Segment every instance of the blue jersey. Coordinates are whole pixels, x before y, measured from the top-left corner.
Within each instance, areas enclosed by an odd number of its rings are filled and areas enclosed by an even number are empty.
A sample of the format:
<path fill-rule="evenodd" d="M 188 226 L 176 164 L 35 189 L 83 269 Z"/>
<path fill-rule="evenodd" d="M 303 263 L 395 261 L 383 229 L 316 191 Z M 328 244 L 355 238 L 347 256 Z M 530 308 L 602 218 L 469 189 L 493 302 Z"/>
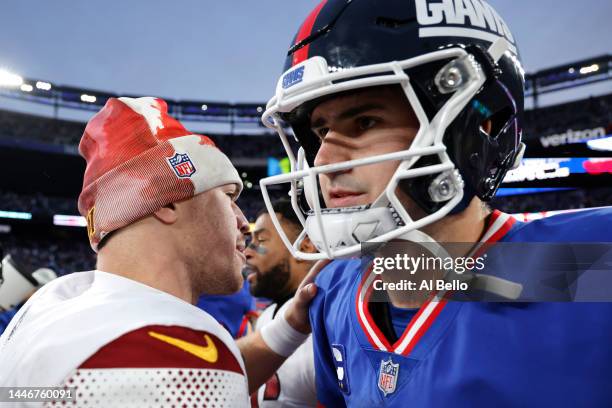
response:
<path fill-rule="evenodd" d="M 368 301 L 376 275 L 364 271 L 360 259 L 334 261 L 315 279 L 319 289 L 310 309 L 314 348 L 318 401 L 325 407 L 447 407 L 595 407 L 612 406 L 612 303 L 572 303 L 550 302 L 497 303 L 448 301 L 445 297 L 426 301 L 412 318 L 399 338 L 391 344 L 373 318 Z M 566 214 L 522 224 L 508 215 L 495 211 L 491 217 L 482 242 L 612 242 L 612 207 Z"/>
<path fill-rule="evenodd" d="M 201 295 L 196 306 L 210 314 L 235 338 L 239 338 L 245 336 L 249 331 L 249 319 L 252 313 L 256 312 L 255 298 L 250 293 L 248 281 L 244 280 L 243 288 L 238 292 L 230 295 Z"/>
<path fill-rule="evenodd" d="M 22 305 L 21 304 L 18 306 L 13 308 L 6 311 L 0 313 L 0 336 L 8 326 L 13 317 L 14 317 L 19 310 L 19 309 Z"/>

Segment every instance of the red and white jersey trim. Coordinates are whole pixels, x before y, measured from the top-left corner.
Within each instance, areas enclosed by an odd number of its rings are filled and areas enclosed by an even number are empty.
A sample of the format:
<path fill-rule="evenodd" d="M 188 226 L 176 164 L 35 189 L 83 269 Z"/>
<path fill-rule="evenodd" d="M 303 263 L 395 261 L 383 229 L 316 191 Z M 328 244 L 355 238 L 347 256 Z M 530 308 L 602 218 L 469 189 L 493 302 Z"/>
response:
<path fill-rule="evenodd" d="M 489 244 L 494 243 L 498 241 L 503 237 L 510 231 L 517 220 L 509 214 L 503 213 L 497 210 L 495 210 L 491 215 L 489 223 L 490 226 L 484 234 L 480 241 L 480 246 L 483 244 Z"/>
<path fill-rule="evenodd" d="M 390 344 L 377 326 L 367 307 L 373 288 L 373 282 L 381 278 L 370 269 L 365 274 L 357 291 L 356 306 L 358 320 L 369 341 L 376 349 L 406 356 L 410 354 L 419 340 L 427 331 L 447 304 L 447 291 L 438 292 L 424 303 L 408 325 L 402 335 L 394 344 Z M 477 253 L 482 244 L 491 244 L 498 241 L 510 231 L 517 220 L 508 214 L 495 210 L 491 215 L 488 228 L 484 234 L 479 245 L 474 248 L 473 253 Z"/>
<path fill-rule="evenodd" d="M 447 301 L 444 297 L 446 293 L 445 291 L 438 294 L 421 306 L 417 314 L 409 324 L 403 335 L 398 341 L 399 344 L 393 349 L 396 354 L 408 355 L 422 336 L 427 330 L 445 306 Z"/>
<path fill-rule="evenodd" d="M 233 358 L 241 373 L 245 372 L 243 360 L 235 343 L 228 332 L 206 312 L 169 294 L 120 276 L 100 271 L 91 271 L 71 274 L 54 280 L 35 293 L 15 317 L 0 339 L 0 386 L 58 386 L 80 366 L 104 346 L 132 331 L 152 325 L 184 328 L 205 333 L 214 341 L 218 348 L 222 345 Z M 246 376 L 239 374 L 241 387 L 247 392 Z M 175 368 L 181 365 L 166 366 L 160 365 L 165 368 Z M 187 357 L 191 354 L 176 349 Z M 151 366 L 134 366 L 130 367 L 147 368 Z M 202 339 L 202 348 L 208 344 Z M 172 333 L 160 332 L 175 337 Z"/>
<path fill-rule="evenodd" d="M 384 351 L 393 352 L 397 354 L 408 355 L 425 332 L 430 326 L 446 304 L 445 292 L 440 292 L 425 302 L 411 321 L 400 338 L 394 344 L 390 344 L 377 326 L 367 307 L 373 288 L 373 282 L 381 278 L 370 270 L 367 273 L 365 281 L 361 286 L 358 292 L 357 305 L 358 319 L 363 329 L 371 344 L 380 350 Z"/>

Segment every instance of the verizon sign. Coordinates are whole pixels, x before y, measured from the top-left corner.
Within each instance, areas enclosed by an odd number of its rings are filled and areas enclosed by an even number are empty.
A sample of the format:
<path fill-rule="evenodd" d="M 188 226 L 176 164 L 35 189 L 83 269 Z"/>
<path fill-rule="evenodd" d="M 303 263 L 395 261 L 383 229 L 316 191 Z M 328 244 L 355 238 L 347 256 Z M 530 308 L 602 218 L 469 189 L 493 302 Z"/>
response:
<path fill-rule="evenodd" d="M 568 129 L 566 132 L 542 137 L 539 138 L 542 147 L 547 148 L 560 146 L 568 144 L 579 143 L 594 139 L 600 138 L 607 135 L 604 127 L 598 127 L 593 129 L 577 130 Z"/>

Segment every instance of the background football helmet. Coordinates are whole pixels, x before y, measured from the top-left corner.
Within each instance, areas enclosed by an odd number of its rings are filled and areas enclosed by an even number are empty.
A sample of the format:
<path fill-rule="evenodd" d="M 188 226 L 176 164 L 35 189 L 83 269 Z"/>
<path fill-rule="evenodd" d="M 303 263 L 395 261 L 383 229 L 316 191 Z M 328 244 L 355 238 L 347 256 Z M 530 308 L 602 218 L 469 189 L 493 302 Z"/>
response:
<path fill-rule="evenodd" d="M 475 195 L 486 202 L 493 197 L 507 171 L 520 161 L 524 147 L 521 141 L 524 75 L 514 37 L 506 24 L 490 5 L 481 0 L 444 1 L 412 0 L 323 0 L 309 15 L 293 40 L 287 55 L 285 70 L 262 118 L 264 124 L 278 132 L 291 162 L 291 173 L 266 178 L 260 182 L 264 199 L 277 228 L 294 256 L 306 259 L 332 258 L 356 255 L 363 241 L 384 242 L 398 237 L 418 241 L 432 240 L 418 230 L 448 214 L 463 211 Z M 310 114 L 317 105 L 339 93 L 361 88 L 394 84 L 401 86 L 421 126 L 408 150 L 318 167 L 313 165 L 320 143 L 310 127 Z M 322 208 L 317 179 L 320 174 L 386 161 L 401 160 L 383 195 L 369 205 L 346 208 Z M 290 182 L 293 206 L 305 227 L 303 234 L 292 244 L 284 235 L 270 205 L 268 185 Z M 428 215 L 413 220 L 395 194 L 398 188 L 408 194 Z M 306 254 L 297 249 L 306 233 L 319 250 L 318 254 Z M 295 153 L 285 130 L 290 128 L 300 147 Z M 487 133 L 482 126 L 488 120 L 491 126 Z"/>
<path fill-rule="evenodd" d="M 0 263 L 0 312 L 10 309 L 17 306 L 26 301 L 31 294 L 37 289 L 47 283 L 57 278 L 57 274 L 52 270 L 48 268 L 29 269 L 20 264 L 9 254 L 4 257 Z"/>

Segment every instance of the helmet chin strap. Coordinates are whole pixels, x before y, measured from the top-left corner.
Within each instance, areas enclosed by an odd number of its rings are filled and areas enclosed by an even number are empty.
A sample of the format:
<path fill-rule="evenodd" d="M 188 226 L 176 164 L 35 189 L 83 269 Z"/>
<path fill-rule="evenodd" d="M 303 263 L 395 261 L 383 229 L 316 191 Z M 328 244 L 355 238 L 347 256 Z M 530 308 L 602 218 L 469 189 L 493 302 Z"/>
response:
<path fill-rule="evenodd" d="M 310 239 L 320 252 L 326 253 L 325 241 L 331 250 L 336 250 L 374 240 L 375 238 L 395 229 L 400 225 L 401 219 L 393 213 L 390 207 L 375 207 L 371 205 L 339 208 L 329 208 L 321 210 L 321 218 L 324 231 L 321 231 L 315 215 L 311 213 L 306 219 L 305 228 Z"/>

